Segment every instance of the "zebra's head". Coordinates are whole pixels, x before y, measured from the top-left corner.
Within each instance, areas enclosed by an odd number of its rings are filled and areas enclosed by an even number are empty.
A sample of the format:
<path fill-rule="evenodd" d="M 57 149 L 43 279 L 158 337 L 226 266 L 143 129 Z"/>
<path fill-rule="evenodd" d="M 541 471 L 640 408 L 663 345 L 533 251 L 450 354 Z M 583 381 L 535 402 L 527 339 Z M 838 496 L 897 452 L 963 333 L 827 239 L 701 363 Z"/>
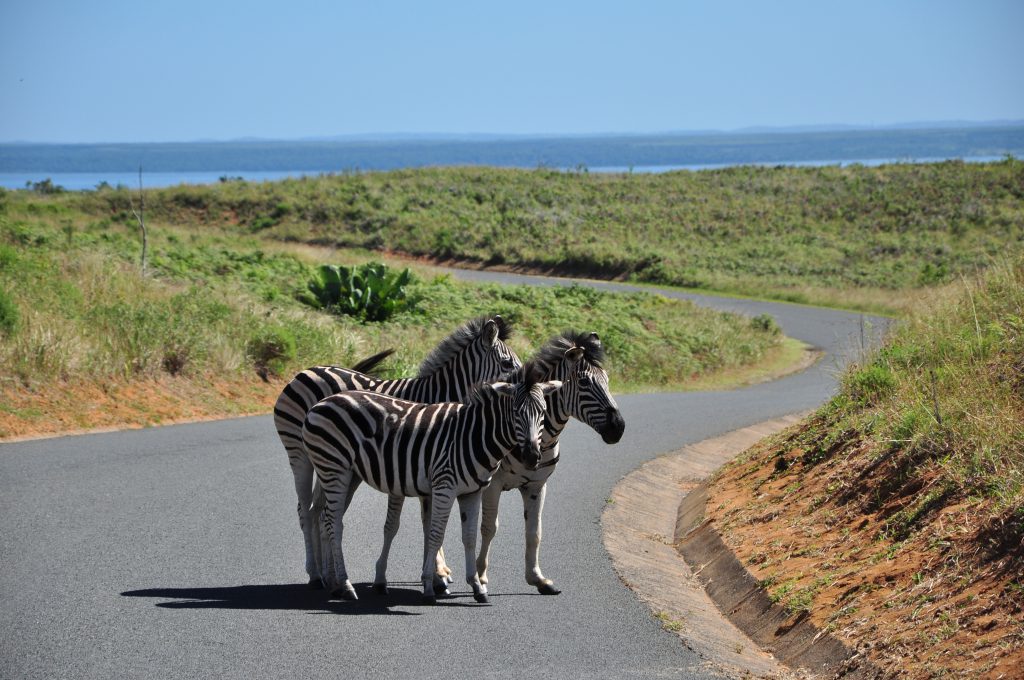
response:
<path fill-rule="evenodd" d="M 511 325 L 498 314 L 483 323 L 478 341 L 481 356 L 480 371 L 481 375 L 476 376 L 478 380 L 494 380 L 500 378 L 516 371 L 523 366 L 522 362 L 516 354 L 505 342 L 511 334 Z"/>
<path fill-rule="evenodd" d="M 603 366 L 604 350 L 597 332 L 581 333 L 573 331 L 565 331 L 545 345 L 538 353 L 537 360 L 546 367 L 547 376 L 563 381 L 563 388 L 550 398 L 550 410 L 554 417 L 574 417 L 588 425 L 601 435 L 606 444 L 616 444 L 624 434 L 625 422 L 609 389 L 608 376 Z"/>
<path fill-rule="evenodd" d="M 528 469 L 537 469 L 541 456 L 541 436 L 546 410 L 546 397 L 556 391 L 562 386 L 562 382 L 557 380 L 539 381 L 534 378 L 539 374 L 528 365 L 525 370 L 527 379 L 517 383 L 498 382 L 491 385 L 500 398 L 511 400 L 511 410 L 506 412 L 511 414 L 512 426 L 520 458 Z"/>
<path fill-rule="evenodd" d="M 522 367 L 522 362 L 513 350 L 504 342 L 511 336 L 511 324 L 498 315 L 479 317 L 464 324 L 438 345 L 424 361 L 418 374 L 419 378 L 430 378 L 437 382 L 443 393 L 436 395 L 438 399 L 450 401 L 462 401 L 470 392 L 473 386 L 481 382 L 490 382 L 498 380 Z"/>

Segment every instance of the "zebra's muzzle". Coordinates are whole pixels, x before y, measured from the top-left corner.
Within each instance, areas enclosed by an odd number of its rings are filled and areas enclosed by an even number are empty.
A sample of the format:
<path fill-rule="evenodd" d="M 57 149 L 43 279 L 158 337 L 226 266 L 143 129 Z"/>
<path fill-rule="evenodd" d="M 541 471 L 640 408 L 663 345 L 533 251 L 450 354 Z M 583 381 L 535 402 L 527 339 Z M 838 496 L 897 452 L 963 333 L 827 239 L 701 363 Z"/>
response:
<path fill-rule="evenodd" d="M 618 410 L 614 408 L 609 408 L 607 415 L 607 420 L 606 425 L 600 433 L 603 440 L 606 444 L 615 444 L 620 440 L 624 432 L 625 426 L 624 420 Z"/>
<path fill-rule="evenodd" d="M 520 447 L 520 459 L 528 470 L 534 471 L 538 469 L 541 457 L 541 454 L 539 446 L 532 446 L 530 447 Z"/>

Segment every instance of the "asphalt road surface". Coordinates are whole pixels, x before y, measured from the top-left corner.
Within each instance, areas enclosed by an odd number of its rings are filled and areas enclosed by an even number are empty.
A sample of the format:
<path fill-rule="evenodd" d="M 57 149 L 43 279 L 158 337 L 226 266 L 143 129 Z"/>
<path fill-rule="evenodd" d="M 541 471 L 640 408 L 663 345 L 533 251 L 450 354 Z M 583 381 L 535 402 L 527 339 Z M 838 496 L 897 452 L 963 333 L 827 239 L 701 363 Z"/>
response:
<path fill-rule="evenodd" d="M 385 496 L 363 486 L 346 517 L 346 560 L 361 600 L 341 603 L 307 589 L 291 474 L 269 416 L 0 445 L 0 678 L 104 678 L 127 677 L 208 678 L 385 678 L 542 677 L 546 678 L 713 677 L 694 652 L 681 645 L 619 581 L 602 546 L 599 519 L 611 489 L 622 476 L 661 453 L 770 418 L 815 407 L 834 392 L 837 366 L 878 330 L 855 314 L 790 305 L 700 296 L 700 303 L 748 314 L 770 313 L 788 334 L 827 351 L 825 358 L 808 370 L 786 378 L 735 391 L 621 396 L 627 431 L 619 444 L 609 447 L 581 423 L 572 423 L 563 437 L 561 463 L 551 481 L 544 518 L 543 570 L 564 592 L 557 596 L 541 596 L 523 580 L 522 505 L 518 493 L 504 494 L 490 573 L 491 605 L 477 605 L 463 580 L 458 521 L 451 520 L 445 547 L 457 576 L 452 595 L 433 607 L 420 605 L 418 503 L 408 503 L 390 562 L 391 594 L 383 598 L 369 591 L 385 513 Z M 459 272 L 459 277 L 550 284 L 551 280 L 483 272 Z"/>

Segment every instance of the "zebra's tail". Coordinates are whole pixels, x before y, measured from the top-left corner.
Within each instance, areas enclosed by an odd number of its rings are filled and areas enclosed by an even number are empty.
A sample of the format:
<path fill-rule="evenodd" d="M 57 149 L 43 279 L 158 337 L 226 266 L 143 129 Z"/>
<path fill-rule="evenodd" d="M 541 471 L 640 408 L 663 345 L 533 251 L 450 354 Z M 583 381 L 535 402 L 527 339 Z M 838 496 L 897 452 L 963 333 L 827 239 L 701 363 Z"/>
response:
<path fill-rule="evenodd" d="M 371 372 L 378 368 L 382 362 L 396 351 L 395 349 L 387 349 L 362 360 L 350 367 L 352 370 L 372 376 Z"/>

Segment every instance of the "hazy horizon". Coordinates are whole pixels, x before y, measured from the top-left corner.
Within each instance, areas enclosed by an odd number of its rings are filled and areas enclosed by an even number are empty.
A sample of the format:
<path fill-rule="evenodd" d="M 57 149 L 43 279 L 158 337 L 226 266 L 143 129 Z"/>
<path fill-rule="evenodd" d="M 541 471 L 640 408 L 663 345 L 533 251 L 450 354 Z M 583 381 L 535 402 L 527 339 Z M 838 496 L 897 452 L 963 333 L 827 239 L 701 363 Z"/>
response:
<path fill-rule="evenodd" d="M 847 124 L 843 123 L 766 126 L 755 125 L 731 129 L 656 130 L 648 132 L 629 130 L 579 133 L 565 132 L 531 132 L 471 131 L 467 132 L 439 131 L 409 132 L 405 131 L 328 134 L 293 137 L 268 137 L 250 136 L 231 138 L 203 138 L 156 141 L 150 140 L 131 140 L 121 141 L 101 140 L 88 142 L 58 141 L 27 139 L 0 140 L 0 145 L 104 145 L 203 144 L 261 142 L 284 142 L 291 143 L 343 141 L 375 141 L 388 142 L 441 140 L 446 141 L 502 141 L 554 139 L 679 136 L 782 134 L 792 133 L 878 131 L 894 130 L 961 129 L 1000 127 L 1023 127 L 1023 119 L 903 121 L 870 125 Z"/>

